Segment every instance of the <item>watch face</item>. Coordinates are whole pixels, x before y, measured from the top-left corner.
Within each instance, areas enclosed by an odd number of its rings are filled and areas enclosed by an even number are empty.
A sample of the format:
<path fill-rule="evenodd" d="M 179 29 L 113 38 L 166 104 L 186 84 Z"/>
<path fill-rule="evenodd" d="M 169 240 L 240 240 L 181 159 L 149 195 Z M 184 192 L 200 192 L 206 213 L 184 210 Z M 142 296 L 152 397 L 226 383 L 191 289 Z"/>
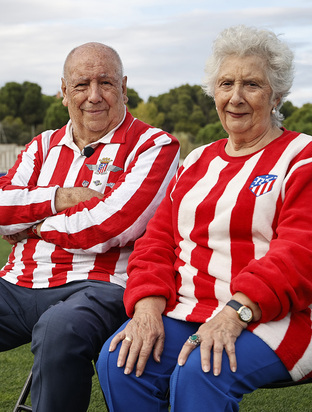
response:
<path fill-rule="evenodd" d="M 247 322 L 249 322 L 252 318 L 252 311 L 247 307 L 242 307 L 239 313 L 239 315 L 242 321 Z"/>

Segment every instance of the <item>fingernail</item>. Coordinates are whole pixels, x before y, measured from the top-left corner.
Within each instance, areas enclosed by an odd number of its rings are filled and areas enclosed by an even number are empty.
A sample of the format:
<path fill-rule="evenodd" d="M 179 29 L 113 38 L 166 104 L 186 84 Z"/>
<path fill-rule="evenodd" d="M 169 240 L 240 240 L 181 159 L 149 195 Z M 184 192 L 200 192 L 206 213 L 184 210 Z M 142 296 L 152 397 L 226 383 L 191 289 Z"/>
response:
<path fill-rule="evenodd" d="M 122 367 L 122 364 L 119 362 L 117 362 L 117 366 L 118 368 Z"/>
<path fill-rule="evenodd" d="M 129 375 L 130 374 L 130 370 L 127 368 L 125 368 L 124 373 L 125 375 Z"/>
<path fill-rule="evenodd" d="M 218 369 L 214 369 L 213 374 L 214 372 L 214 376 L 218 376 L 219 374 L 219 370 Z"/>
<path fill-rule="evenodd" d="M 204 367 L 203 365 L 203 371 L 206 373 L 208 373 L 210 370 L 209 366 L 205 365 Z"/>
<path fill-rule="evenodd" d="M 237 370 L 237 368 L 236 367 L 232 367 L 231 369 L 234 374 Z"/>

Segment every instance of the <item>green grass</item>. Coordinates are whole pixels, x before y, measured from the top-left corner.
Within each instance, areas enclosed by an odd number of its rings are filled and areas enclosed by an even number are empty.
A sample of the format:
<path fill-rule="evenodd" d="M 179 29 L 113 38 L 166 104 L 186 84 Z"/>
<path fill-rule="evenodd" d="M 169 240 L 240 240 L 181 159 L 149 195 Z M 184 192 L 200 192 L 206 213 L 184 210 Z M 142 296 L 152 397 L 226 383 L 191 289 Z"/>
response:
<path fill-rule="evenodd" d="M 269 390 L 271 389 L 260 389 L 251 394 L 245 395 L 240 405 L 240 412 L 312 412 L 312 384 L 297 387 Z M 15 404 L 33 363 L 33 356 L 30 350 L 30 343 L 6 352 L 0 353 L 0 412 L 11 412 Z M 90 404 L 88 412 L 107 412 L 96 373 L 93 378 L 93 385 Z M 0 238 L 0 268 L 4 265 L 10 246 Z M 203 412 L 209 411 L 203 408 Z"/>

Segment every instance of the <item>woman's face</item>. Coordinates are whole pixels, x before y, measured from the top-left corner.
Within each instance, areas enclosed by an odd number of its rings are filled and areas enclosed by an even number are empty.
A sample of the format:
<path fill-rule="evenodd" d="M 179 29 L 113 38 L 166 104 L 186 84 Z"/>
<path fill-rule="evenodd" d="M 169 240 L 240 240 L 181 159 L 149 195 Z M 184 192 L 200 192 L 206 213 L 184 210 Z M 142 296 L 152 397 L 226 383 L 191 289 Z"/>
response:
<path fill-rule="evenodd" d="M 272 127 L 271 118 L 272 107 L 276 105 L 271 101 L 272 91 L 267 78 L 265 70 L 265 64 L 262 58 L 255 56 L 240 57 L 236 56 L 229 56 L 221 65 L 215 88 L 215 102 L 219 117 L 223 127 L 230 136 L 254 139 L 263 135 Z"/>

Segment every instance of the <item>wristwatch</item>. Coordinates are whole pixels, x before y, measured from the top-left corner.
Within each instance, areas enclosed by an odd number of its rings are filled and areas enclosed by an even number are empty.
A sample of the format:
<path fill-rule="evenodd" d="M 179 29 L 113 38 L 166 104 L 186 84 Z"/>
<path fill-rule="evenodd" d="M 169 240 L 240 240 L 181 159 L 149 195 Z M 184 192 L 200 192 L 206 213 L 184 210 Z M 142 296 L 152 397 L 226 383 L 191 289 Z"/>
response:
<path fill-rule="evenodd" d="M 231 300 L 226 304 L 236 310 L 237 313 L 240 320 L 247 323 L 251 322 L 253 318 L 253 313 L 251 309 L 249 307 L 242 304 L 234 300 Z"/>

